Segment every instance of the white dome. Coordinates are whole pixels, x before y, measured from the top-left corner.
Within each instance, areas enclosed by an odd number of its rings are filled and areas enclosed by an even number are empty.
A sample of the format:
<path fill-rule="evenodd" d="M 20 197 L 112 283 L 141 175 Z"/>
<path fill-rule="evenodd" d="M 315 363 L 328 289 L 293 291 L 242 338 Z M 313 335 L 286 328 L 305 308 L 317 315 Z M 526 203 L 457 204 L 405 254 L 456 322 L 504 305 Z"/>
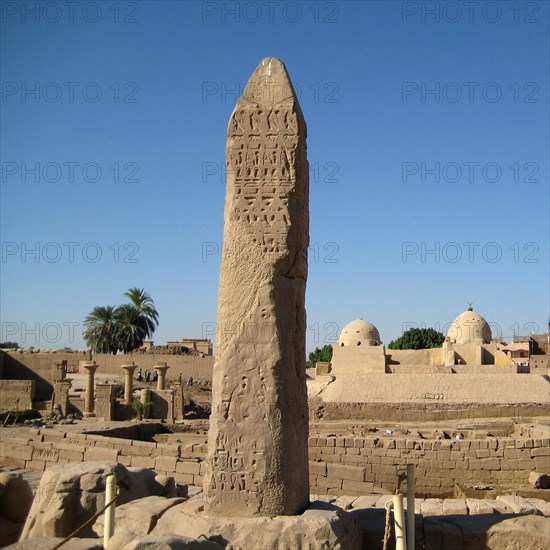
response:
<path fill-rule="evenodd" d="M 468 310 L 460 314 L 452 323 L 448 331 L 447 336 L 452 343 L 461 344 L 470 343 L 476 340 L 481 340 L 485 343 L 489 343 L 492 339 L 492 333 L 489 325 L 485 319 L 476 312 L 469 308 Z"/>
<path fill-rule="evenodd" d="M 338 342 L 338 346 L 359 346 L 363 345 L 368 346 L 377 346 L 381 343 L 378 329 L 371 323 L 363 319 L 359 318 L 346 325 L 341 332 Z"/>

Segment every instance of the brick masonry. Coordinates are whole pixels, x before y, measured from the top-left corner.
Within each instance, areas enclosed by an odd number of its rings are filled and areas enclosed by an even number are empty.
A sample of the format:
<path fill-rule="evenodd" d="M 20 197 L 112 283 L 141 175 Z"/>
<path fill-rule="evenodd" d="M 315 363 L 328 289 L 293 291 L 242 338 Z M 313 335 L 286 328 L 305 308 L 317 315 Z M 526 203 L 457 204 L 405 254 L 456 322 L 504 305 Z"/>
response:
<path fill-rule="evenodd" d="M 379 487 L 394 492 L 399 474 L 404 472 L 407 463 L 416 464 L 416 493 L 425 496 L 448 496 L 453 494 L 455 483 L 470 485 L 491 483 L 494 487 L 527 484 L 530 471 L 550 473 L 550 438 L 518 438 L 506 437 L 481 440 L 432 440 L 388 437 L 326 436 L 312 435 L 309 440 L 310 486 L 312 494 L 361 495 L 375 492 Z M 188 444 L 176 443 L 156 443 L 86 434 L 77 434 L 61 430 L 28 428 L 16 430 L 2 429 L 0 452 L 0 465 L 42 470 L 57 464 L 95 460 L 117 461 L 127 466 L 154 468 L 159 474 L 173 475 L 177 482 L 202 485 L 207 445 L 194 440 Z"/>

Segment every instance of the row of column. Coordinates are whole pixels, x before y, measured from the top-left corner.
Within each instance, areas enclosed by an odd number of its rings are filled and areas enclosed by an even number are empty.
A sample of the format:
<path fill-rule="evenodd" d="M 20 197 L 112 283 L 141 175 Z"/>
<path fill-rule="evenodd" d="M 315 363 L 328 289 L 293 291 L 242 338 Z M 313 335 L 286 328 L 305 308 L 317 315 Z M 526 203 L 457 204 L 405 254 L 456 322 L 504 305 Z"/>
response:
<path fill-rule="evenodd" d="M 95 372 L 99 365 L 94 362 L 87 362 L 82 365 L 85 371 L 86 377 L 85 395 L 84 416 L 92 416 L 94 411 L 94 399 L 95 377 Z M 133 394 L 133 379 L 134 373 L 138 365 L 133 363 L 120 366 L 125 372 L 125 384 L 124 401 L 127 405 L 131 403 Z M 166 371 L 170 368 L 165 362 L 153 367 L 158 372 L 157 386 L 157 390 L 165 390 L 166 382 Z"/>

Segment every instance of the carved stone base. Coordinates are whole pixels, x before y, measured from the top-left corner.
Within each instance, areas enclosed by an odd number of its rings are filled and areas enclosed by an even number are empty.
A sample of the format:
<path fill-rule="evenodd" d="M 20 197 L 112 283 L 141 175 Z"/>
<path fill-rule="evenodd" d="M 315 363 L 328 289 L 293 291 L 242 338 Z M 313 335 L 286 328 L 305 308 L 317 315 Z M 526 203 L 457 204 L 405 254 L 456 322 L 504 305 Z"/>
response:
<path fill-rule="evenodd" d="M 224 547 L 229 544 L 232 548 L 246 550 L 252 549 L 275 550 L 281 548 L 306 549 L 344 548 L 348 550 L 362 549 L 363 530 L 357 519 L 340 508 L 320 501 L 313 502 L 303 514 L 292 516 L 261 517 L 247 518 L 206 516 L 203 510 L 203 495 L 197 495 L 183 504 L 174 506 L 160 518 L 152 534 L 159 535 L 168 533 L 195 538 L 207 539 L 220 544 Z"/>

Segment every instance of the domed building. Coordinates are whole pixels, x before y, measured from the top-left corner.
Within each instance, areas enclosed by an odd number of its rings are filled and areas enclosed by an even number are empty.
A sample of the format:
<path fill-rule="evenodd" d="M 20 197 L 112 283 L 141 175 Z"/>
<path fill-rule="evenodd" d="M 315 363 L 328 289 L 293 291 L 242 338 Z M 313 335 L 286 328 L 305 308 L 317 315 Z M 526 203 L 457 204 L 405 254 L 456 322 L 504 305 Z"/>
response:
<path fill-rule="evenodd" d="M 498 343 L 492 340 L 492 332 L 489 324 L 483 316 L 478 313 L 470 306 L 451 323 L 441 348 L 394 350 L 384 348 L 377 326 L 361 317 L 350 322 L 342 329 L 337 342 L 333 346 L 333 356 L 330 363 L 319 364 L 318 372 L 336 377 L 340 374 L 363 373 L 409 373 L 436 374 L 442 372 L 459 372 L 453 367 L 460 366 L 475 368 L 487 365 L 512 366 L 511 357 L 499 349 Z"/>
<path fill-rule="evenodd" d="M 452 322 L 442 347 L 442 359 L 445 366 L 466 365 L 511 365 L 510 357 L 498 349 L 497 343 L 492 341 L 492 332 L 488 322 L 470 306 Z"/>
<path fill-rule="evenodd" d="M 447 333 L 447 337 L 452 344 L 463 344 L 475 342 L 489 344 L 492 340 L 492 333 L 488 322 L 470 306 L 467 310 L 460 314 L 452 323 Z"/>
<path fill-rule="evenodd" d="M 359 318 L 346 325 L 341 332 L 338 342 L 338 346 L 359 346 L 363 345 L 368 346 L 377 346 L 381 344 L 379 330 L 371 323 L 361 318 Z"/>
<path fill-rule="evenodd" d="M 357 319 L 344 326 L 334 347 L 331 362 L 317 363 L 316 382 L 312 387 L 312 394 L 320 401 L 319 417 L 335 420 L 350 418 L 362 413 L 366 419 L 376 414 L 394 414 L 396 410 L 404 414 L 416 408 L 424 414 L 438 418 L 442 409 L 448 406 L 454 413 L 467 403 L 487 404 L 547 402 L 547 383 L 541 384 L 540 377 L 522 375 L 520 384 L 514 375 L 524 372 L 492 337 L 491 327 L 484 317 L 469 307 L 450 324 L 442 347 L 421 349 L 386 349 L 376 326 L 365 319 Z M 407 409 L 400 408 L 406 403 Z"/>
<path fill-rule="evenodd" d="M 375 325 L 365 319 L 359 318 L 345 325 L 341 332 L 337 343 L 333 345 L 333 353 L 330 372 L 334 376 L 349 373 L 357 373 L 358 369 L 362 372 L 385 372 L 385 348 L 381 340 L 379 332 Z"/>

